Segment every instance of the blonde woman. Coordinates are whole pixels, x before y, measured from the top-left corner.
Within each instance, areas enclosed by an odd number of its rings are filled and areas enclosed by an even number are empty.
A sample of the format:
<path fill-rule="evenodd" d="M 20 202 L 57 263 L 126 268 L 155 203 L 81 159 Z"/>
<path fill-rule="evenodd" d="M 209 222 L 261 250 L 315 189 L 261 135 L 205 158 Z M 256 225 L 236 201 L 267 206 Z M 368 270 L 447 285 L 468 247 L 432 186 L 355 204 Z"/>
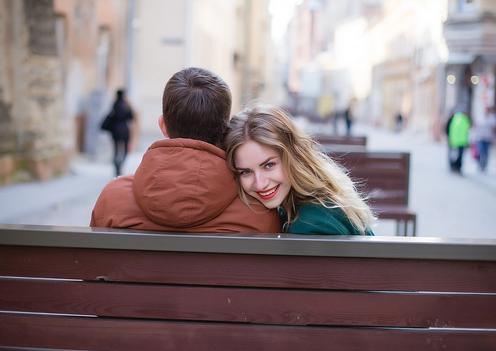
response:
<path fill-rule="evenodd" d="M 296 127 L 288 114 L 280 109 L 268 106 L 257 106 L 242 111 L 233 117 L 225 140 L 228 165 L 237 176 L 241 200 L 248 204 L 253 197 L 269 209 L 277 208 L 285 231 L 289 233 L 308 234 L 362 235 L 373 235 L 370 228 L 374 218 L 370 209 L 357 192 L 353 183 L 340 166 L 318 150 L 317 144 Z"/>

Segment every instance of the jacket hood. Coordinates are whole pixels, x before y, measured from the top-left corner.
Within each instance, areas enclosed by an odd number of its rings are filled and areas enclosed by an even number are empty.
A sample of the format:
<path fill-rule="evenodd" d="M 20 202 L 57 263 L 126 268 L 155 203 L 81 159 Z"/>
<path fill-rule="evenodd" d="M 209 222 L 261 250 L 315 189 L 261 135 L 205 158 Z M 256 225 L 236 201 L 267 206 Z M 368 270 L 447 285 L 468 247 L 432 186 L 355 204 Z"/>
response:
<path fill-rule="evenodd" d="M 164 226 L 185 227 L 195 226 L 206 222 L 216 217 L 230 205 L 237 196 L 237 186 L 234 176 L 227 166 L 224 151 L 208 143 L 196 140 L 177 138 L 157 141 L 151 145 L 144 155 L 142 161 L 135 174 L 133 185 L 133 193 L 138 204 L 147 217 L 156 223 Z"/>

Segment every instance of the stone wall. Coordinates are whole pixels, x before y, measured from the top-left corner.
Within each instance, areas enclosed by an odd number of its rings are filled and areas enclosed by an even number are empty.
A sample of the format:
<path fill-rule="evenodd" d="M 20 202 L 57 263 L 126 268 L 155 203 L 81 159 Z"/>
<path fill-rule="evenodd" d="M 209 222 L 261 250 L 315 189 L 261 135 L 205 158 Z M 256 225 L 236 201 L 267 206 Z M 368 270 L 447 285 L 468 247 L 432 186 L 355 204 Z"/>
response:
<path fill-rule="evenodd" d="M 2 18 L 0 28 L 0 44 L 2 52 L 6 52 L 0 66 L 0 89 L 2 136 L 0 146 L 0 183 L 32 179 L 47 179 L 55 175 L 66 171 L 71 150 L 63 147 L 71 136 L 64 132 L 64 124 L 62 120 L 62 74 L 55 39 L 55 14 L 53 10 L 53 0 L 36 0 L 10 1 L 1 0 L 0 10 Z"/>
<path fill-rule="evenodd" d="M 89 108 L 83 104 L 95 90 L 110 94 L 124 83 L 124 57 L 127 1 L 95 0 L 0 0 L 0 91 L 0 184 L 35 179 L 47 179 L 67 171 L 71 157 L 77 149 L 77 135 L 88 134 L 84 127 L 88 125 L 88 120 L 81 122 L 82 114 Z M 112 51 L 104 63 L 109 67 L 102 72 L 98 72 L 102 63 L 98 56 L 102 49 L 99 34 L 102 30 L 109 31 L 111 39 L 109 47 Z M 96 120 L 92 128 L 94 139 L 98 130 Z"/>

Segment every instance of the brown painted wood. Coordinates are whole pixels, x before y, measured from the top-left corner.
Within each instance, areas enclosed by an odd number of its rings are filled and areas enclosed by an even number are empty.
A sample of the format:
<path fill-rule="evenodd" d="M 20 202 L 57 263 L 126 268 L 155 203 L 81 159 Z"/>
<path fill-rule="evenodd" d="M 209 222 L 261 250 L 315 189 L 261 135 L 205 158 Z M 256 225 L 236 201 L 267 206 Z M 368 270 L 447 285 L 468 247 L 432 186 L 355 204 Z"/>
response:
<path fill-rule="evenodd" d="M 319 143 L 321 144 L 342 145 L 365 146 L 367 145 L 367 136 L 348 136 L 326 135 L 315 135 L 313 138 Z"/>
<path fill-rule="evenodd" d="M 346 153 L 330 152 L 329 155 L 348 170 L 359 191 L 366 195 L 369 204 L 380 219 L 391 219 L 396 220 L 397 224 L 402 221 L 408 222 L 412 224 L 412 235 L 416 236 L 416 213 L 408 209 L 409 197 L 409 184 L 410 154 L 403 152 L 352 152 Z M 406 224 L 403 231 L 404 236 L 408 235 Z"/>
<path fill-rule="evenodd" d="M 256 350 L 260 351 L 323 350 L 336 349 L 342 351 L 372 351 L 398 349 L 403 351 L 434 350 L 442 350 L 459 351 L 464 350 L 493 351 L 496 344 L 496 331 L 462 331 L 415 329 L 341 328 L 327 327 L 297 327 L 212 323 L 192 323 L 113 319 L 35 316 L 0 314 L 0 345 L 5 346 L 103 350 L 173 350 L 177 351 L 188 350 Z"/>
<path fill-rule="evenodd" d="M 330 156 L 345 167 L 350 171 L 350 177 L 356 182 L 358 189 L 368 195 L 369 203 L 375 206 L 383 206 L 400 205 L 407 206 L 409 201 L 409 173 L 410 157 L 409 153 L 398 152 L 398 153 L 391 152 L 387 153 L 375 152 L 352 152 L 348 153 L 330 153 Z"/>
<path fill-rule="evenodd" d="M 254 289 L 171 286 L 127 284 L 48 281 L 0 279 L 0 310 L 31 312 L 95 315 L 101 316 L 206 321 L 217 321 L 293 325 L 332 325 L 426 327 L 496 328 L 496 294 L 477 295 L 467 294 L 437 294 L 368 292 L 355 292 L 273 289 Z"/>
<path fill-rule="evenodd" d="M 95 280 L 104 279 L 112 281 L 205 285 L 323 289 L 415 291 L 482 292 L 496 293 L 496 262 L 432 260 L 377 259 L 320 257 L 219 254 L 86 249 L 0 246 L 0 275 L 8 275 Z"/>

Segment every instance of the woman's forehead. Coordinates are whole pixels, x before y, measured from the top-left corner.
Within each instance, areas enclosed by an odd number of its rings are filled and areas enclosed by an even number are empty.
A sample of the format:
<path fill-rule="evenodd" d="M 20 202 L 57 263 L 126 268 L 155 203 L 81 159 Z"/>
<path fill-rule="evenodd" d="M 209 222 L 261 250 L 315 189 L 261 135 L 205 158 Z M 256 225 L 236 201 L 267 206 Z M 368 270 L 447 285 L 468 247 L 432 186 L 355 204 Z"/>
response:
<path fill-rule="evenodd" d="M 241 145 L 236 149 L 235 156 L 235 160 L 237 168 L 251 168 L 259 165 L 265 161 L 271 158 L 275 157 L 279 157 L 278 152 L 272 147 L 264 145 L 252 140 L 248 140 L 248 141 Z"/>

